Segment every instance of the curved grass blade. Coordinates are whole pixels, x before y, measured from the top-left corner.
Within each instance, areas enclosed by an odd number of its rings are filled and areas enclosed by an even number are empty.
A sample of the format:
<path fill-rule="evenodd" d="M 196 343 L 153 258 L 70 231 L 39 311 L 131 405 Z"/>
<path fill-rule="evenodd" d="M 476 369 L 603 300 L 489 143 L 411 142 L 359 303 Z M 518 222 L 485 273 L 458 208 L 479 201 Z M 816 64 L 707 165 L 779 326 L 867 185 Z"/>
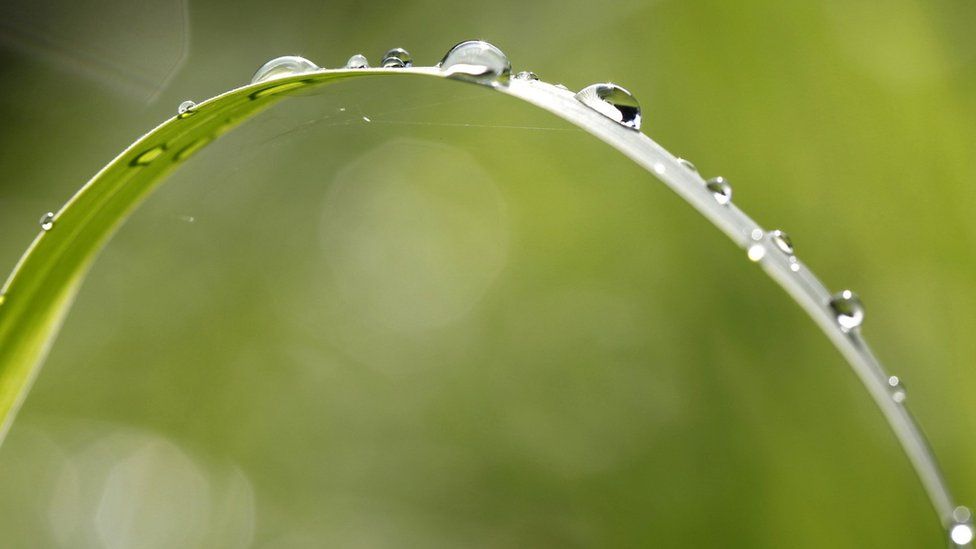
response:
<path fill-rule="evenodd" d="M 832 294 L 793 254 L 792 246 L 780 231 L 767 231 L 736 207 L 714 182 L 706 182 L 693 168 L 638 131 L 584 104 L 573 92 L 530 77 L 501 82 L 472 79 L 470 74 L 420 67 L 393 68 L 321 70 L 241 87 L 213 98 L 161 124 L 129 147 L 97 174 L 53 217 L 50 229 L 41 232 L 19 262 L 0 293 L 0 440 L 4 437 L 62 323 L 89 266 L 112 234 L 169 172 L 210 142 L 282 97 L 302 89 L 356 77 L 405 75 L 475 80 L 555 114 L 604 141 L 656 176 L 747 252 L 816 322 L 851 366 L 880 409 L 906 453 L 945 528 L 959 527 L 965 508 L 957 508 L 924 437 L 903 402 L 904 398 L 865 342 L 855 324 L 847 323 Z"/>

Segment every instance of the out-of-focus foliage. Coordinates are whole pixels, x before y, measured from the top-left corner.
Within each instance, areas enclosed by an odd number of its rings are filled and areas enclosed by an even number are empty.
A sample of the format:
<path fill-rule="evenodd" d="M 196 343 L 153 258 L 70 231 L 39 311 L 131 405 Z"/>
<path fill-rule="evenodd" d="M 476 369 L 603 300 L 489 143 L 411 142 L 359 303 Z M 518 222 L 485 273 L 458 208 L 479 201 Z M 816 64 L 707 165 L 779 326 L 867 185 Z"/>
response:
<path fill-rule="evenodd" d="M 722 236 L 654 180 L 600 143 L 553 118 L 486 90 L 444 83 L 364 81 L 285 102 L 199 154 L 135 215 L 98 260 L 0 456 L 0 534 L 4 547 L 305 547 L 685 545 L 763 547 L 937 547 L 942 533 L 910 468 L 864 391 L 812 323 Z M 294 52 L 330 67 L 361 51 L 375 63 L 384 49 L 403 45 L 419 64 L 432 64 L 457 40 L 479 36 L 500 45 L 516 65 L 576 89 L 598 80 L 619 81 L 643 101 L 646 132 L 709 175 L 725 175 L 735 186 L 735 200 L 760 222 L 791 232 L 799 255 L 833 287 L 854 287 L 869 307 L 864 333 L 909 388 L 909 404 L 928 433 L 961 502 L 976 503 L 976 390 L 975 180 L 976 44 L 968 28 L 976 13 L 969 2 L 622 2 L 609 9 L 555 2 L 439 5 L 435 3 L 189 2 L 189 50 L 184 64 L 172 61 L 184 28 L 129 34 L 112 29 L 156 28 L 110 5 L 82 15 L 71 4 L 32 14 L 63 26 L 104 24 L 107 31 L 62 33 L 87 39 L 58 50 L 1 26 L 0 271 L 8 272 L 35 233 L 37 216 L 61 204 L 104 163 L 188 98 L 201 99 L 242 83 L 267 58 Z M 111 63 L 141 76 L 174 65 L 178 69 L 152 104 L 97 67 L 98 48 L 116 51 Z M 32 26 L 35 37 L 56 32 L 53 24 Z"/>

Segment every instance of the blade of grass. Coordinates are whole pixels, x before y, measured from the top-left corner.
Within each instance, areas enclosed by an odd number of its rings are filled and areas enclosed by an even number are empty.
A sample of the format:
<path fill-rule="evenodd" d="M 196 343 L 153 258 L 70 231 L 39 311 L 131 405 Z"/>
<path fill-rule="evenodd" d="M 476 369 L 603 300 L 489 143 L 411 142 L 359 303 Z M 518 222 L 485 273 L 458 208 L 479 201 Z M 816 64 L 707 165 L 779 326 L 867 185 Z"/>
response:
<path fill-rule="evenodd" d="M 353 78 L 372 76 L 419 76 L 447 78 L 448 74 L 435 68 L 323 70 L 240 87 L 201 103 L 186 115 L 171 118 L 135 142 L 98 173 L 55 215 L 52 229 L 40 233 L 17 265 L 0 294 L 0 443 L 5 436 L 48 351 L 91 263 L 113 233 L 170 171 L 219 136 L 291 92 Z M 771 233 L 766 231 L 733 204 L 717 201 L 702 177 L 641 132 L 626 128 L 580 103 L 569 90 L 540 81 L 515 79 L 506 85 L 493 85 L 494 89 L 540 107 L 584 129 L 623 153 L 666 184 L 742 248 L 808 313 L 846 359 L 877 404 L 904 449 L 944 526 L 952 526 L 955 504 L 923 435 L 901 400 L 893 397 L 888 377 L 857 329 L 845 329 L 837 323 L 837 314 L 830 306 L 831 294 L 813 274 L 791 254 L 783 253 Z"/>

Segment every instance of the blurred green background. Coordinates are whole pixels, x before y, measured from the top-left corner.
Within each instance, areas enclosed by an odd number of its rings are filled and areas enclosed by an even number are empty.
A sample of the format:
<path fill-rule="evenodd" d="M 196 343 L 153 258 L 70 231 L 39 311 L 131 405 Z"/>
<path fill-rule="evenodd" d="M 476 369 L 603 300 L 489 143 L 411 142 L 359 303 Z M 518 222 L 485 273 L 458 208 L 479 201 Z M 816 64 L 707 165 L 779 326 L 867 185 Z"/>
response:
<path fill-rule="evenodd" d="M 813 323 L 737 249 L 665 187 L 595 139 L 527 106 L 475 86 L 404 78 L 343 83 L 280 104 L 208 148 L 176 173 L 125 225 L 97 262 L 0 455 L 0 546 L 7 547 L 805 547 L 941 547 L 945 539 L 920 485 L 869 396 Z M 976 504 L 976 253 L 976 124 L 976 4 L 962 0 L 821 1 L 493 2 L 119 2 L 71 3 L 10 0 L 0 31 L 0 271 L 9 272 L 38 230 L 37 217 L 57 208 L 100 167 L 189 98 L 198 101 L 248 81 L 254 69 L 271 57 L 297 53 L 329 68 L 362 51 L 374 64 L 388 47 L 405 46 L 420 65 L 432 64 L 460 39 L 485 38 L 506 51 L 516 68 L 574 88 L 609 79 L 630 89 L 643 102 L 645 132 L 710 176 L 723 175 L 734 184 L 736 202 L 765 226 L 789 231 L 801 256 L 831 287 L 856 289 L 869 309 L 864 332 L 890 370 L 907 382 L 909 400 L 961 503 Z"/>

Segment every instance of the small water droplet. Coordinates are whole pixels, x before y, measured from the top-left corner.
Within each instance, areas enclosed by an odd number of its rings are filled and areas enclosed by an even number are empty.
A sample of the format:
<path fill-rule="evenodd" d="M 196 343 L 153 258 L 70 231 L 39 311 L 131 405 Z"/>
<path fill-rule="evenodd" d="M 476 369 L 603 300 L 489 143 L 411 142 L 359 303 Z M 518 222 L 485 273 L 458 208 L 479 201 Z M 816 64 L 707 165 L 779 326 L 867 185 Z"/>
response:
<path fill-rule="evenodd" d="M 838 323 L 842 330 L 846 332 L 858 328 L 863 322 L 865 314 L 864 307 L 858 296 L 853 292 L 849 290 L 844 290 L 833 295 L 830 300 L 829 305 L 836 317 Z"/>
<path fill-rule="evenodd" d="M 166 149 L 166 144 L 162 144 L 150 148 L 137 155 L 130 163 L 131 166 L 144 166 L 149 164 L 164 153 Z"/>
<path fill-rule="evenodd" d="M 972 514 L 969 508 L 962 506 L 957 506 L 953 511 L 953 521 L 958 522 L 969 522 L 972 518 Z"/>
<path fill-rule="evenodd" d="M 963 506 L 959 506 L 954 509 L 952 519 L 952 523 L 949 528 L 949 536 L 952 542 L 958 547 L 968 546 L 976 536 L 972 522 L 972 514 L 969 509 Z"/>
<path fill-rule="evenodd" d="M 754 244 L 749 247 L 747 251 L 747 255 L 750 260 L 754 262 L 758 262 L 764 258 L 766 254 L 766 250 L 764 246 L 760 244 Z"/>
<path fill-rule="evenodd" d="M 771 232 L 771 238 L 776 247 L 785 254 L 792 255 L 794 252 L 794 248 L 791 239 L 788 234 L 780 230 L 775 230 Z"/>
<path fill-rule="evenodd" d="M 683 166 L 691 172 L 698 173 L 698 171 L 694 164 L 688 160 L 681 158 L 677 158 L 677 162 Z"/>
<path fill-rule="evenodd" d="M 903 403 L 907 397 L 907 392 L 899 377 L 897 376 L 890 376 L 887 381 L 890 389 L 892 398 L 896 403 Z"/>
<path fill-rule="evenodd" d="M 295 75 L 321 70 L 316 64 L 300 56 L 283 56 L 271 60 L 260 67 L 254 74 L 251 80 L 252 84 Z"/>
<path fill-rule="evenodd" d="M 364 69 L 369 67 L 369 63 L 367 58 L 361 54 L 355 54 L 349 58 L 345 65 L 345 68 L 350 69 Z"/>
<path fill-rule="evenodd" d="M 483 83 L 487 82 L 492 83 L 496 82 L 507 83 L 511 73 L 511 63 L 505 54 L 497 47 L 487 42 L 478 40 L 469 40 L 458 43 L 450 49 L 438 65 L 443 70 L 453 76 Z"/>
<path fill-rule="evenodd" d="M 393 48 L 385 53 L 382 58 L 381 66 L 385 68 L 398 68 L 411 67 L 413 63 L 412 57 L 408 51 L 402 48 Z"/>
<path fill-rule="evenodd" d="M 663 163 L 659 162 L 656 162 L 653 166 L 654 171 L 658 174 L 662 175 L 666 173 L 666 167 Z"/>
<path fill-rule="evenodd" d="M 706 188 L 710 191 L 717 202 L 721 205 L 726 205 L 730 203 L 732 198 L 732 187 L 724 177 L 716 177 L 706 181 Z"/>
<path fill-rule="evenodd" d="M 193 115 L 196 111 L 195 112 L 196 103 L 191 100 L 186 100 L 179 104 L 178 109 L 178 116 L 181 118 L 185 118 Z"/>
<path fill-rule="evenodd" d="M 47 212 L 41 217 L 39 222 L 41 227 L 43 231 L 49 231 L 53 228 L 54 224 L 54 218 L 55 214 L 52 212 Z"/>
<path fill-rule="evenodd" d="M 568 87 L 561 83 L 557 83 L 556 85 L 555 83 L 555 87 L 561 89 L 561 90 L 570 91 Z"/>
<path fill-rule="evenodd" d="M 801 266 L 798 260 L 794 255 L 789 258 L 789 267 L 792 272 L 800 272 Z"/>
<path fill-rule="evenodd" d="M 636 130 L 640 130 L 641 124 L 641 111 L 639 103 L 629 91 L 613 83 L 599 83 L 588 86 L 576 94 L 576 98 L 585 105 L 624 126 Z"/>
<path fill-rule="evenodd" d="M 753 240 L 758 241 L 762 240 L 765 234 L 764 234 L 763 230 L 759 228 L 754 228 L 750 233 L 750 238 Z"/>
<path fill-rule="evenodd" d="M 519 80 L 536 81 L 540 80 L 537 74 L 531 71 L 520 71 L 513 77 Z"/>

